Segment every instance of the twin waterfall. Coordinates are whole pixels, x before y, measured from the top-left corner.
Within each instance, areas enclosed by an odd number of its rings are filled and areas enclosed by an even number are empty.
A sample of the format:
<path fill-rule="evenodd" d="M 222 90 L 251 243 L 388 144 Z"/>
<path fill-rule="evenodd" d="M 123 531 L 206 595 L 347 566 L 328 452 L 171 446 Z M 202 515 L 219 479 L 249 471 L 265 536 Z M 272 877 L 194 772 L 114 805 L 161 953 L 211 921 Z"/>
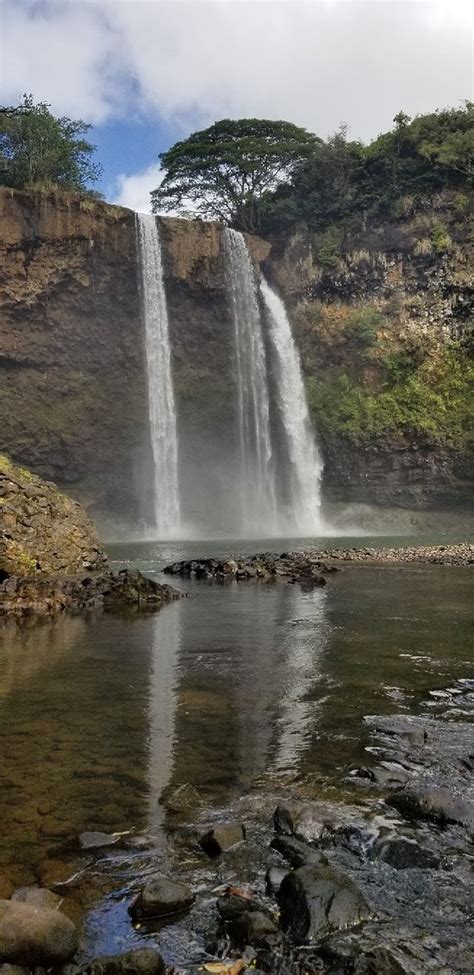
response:
<path fill-rule="evenodd" d="M 230 405 L 236 415 L 235 443 L 230 445 L 235 475 L 228 493 L 226 519 L 230 534 L 242 537 L 308 536 L 321 532 L 319 487 L 322 465 L 308 413 L 299 358 L 283 303 L 263 278 L 259 282 L 242 233 L 225 228 L 222 232 L 227 293 L 232 319 L 233 392 L 229 393 Z M 146 346 L 150 430 L 154 469 L 154 523 L 149 529 L 157 538 L 165 539 L 202 534 L 199 524 L 187 525 L 181 509 L 179 484 L 180 477 L 193 478 L 193 471 L 180 472 L 177 415 L 173 387 L 172 362 L 166 296 L 163 278 L 158 220 L 152 216 L 138 214 L 137 230 L 142 282 L 142 301 Z M 212 517 L 213 498 L 209 497 L 206 502 Z"/>

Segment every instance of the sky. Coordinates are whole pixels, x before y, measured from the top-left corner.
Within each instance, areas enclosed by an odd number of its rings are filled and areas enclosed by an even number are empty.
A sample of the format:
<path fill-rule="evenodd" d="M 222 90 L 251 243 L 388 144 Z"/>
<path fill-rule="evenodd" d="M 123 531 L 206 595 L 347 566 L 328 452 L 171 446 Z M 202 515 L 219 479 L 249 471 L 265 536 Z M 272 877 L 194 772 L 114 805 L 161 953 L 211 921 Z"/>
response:
<path fill-rule="evenodd" d="M 145 212 L 149 211 L 149 193 L 160 181 L 159 153 L 178 140 L 220 118 L 259 117 L 289 120 L 325 137 L 346 123 L 351 137 L 367 141 L 391 127 L 393 117 L 401 108 L 411 116 L 460 103 L 473 95 L 473 4 L 468 0 L 271 0 L 66 0 L 0 0 L 0 87 L 2 104 L 16 104 L 24 91 L 51 104 L 53 113 L 83 119 L 93 125 L 90 137 L 104 170 L 99 188 L 108 200 Z"/>

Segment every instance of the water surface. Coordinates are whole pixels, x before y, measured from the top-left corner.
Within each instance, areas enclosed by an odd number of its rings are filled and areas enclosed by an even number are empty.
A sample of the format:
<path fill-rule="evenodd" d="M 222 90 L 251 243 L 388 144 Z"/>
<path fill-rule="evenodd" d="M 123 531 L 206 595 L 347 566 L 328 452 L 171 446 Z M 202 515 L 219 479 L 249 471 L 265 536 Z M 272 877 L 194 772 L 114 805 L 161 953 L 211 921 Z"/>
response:
<path fill-rule="evenodd" d="M 1 818 L 0 859 L 5 894 L 15 885 L 47 879 L 51 862 L 76 856 L 76 837 L 84 829 L 152 831 L 158 837 L 169 824 L 163 801 L 183 782 L 195 786 L 210 812 L 230 806 L 241 795 L 304 789 L 341 795 L 341 778 L 351 763 L 363 761 L 367 735 L 362 717 L 368 713 L 429 712 L 434 702 L 429 693 L 471 675 L 472 633 L 470 627 L 471 569 L 412 565 L 401 567 L 347 567 L 330 578 L 326 588 L 309 591 L 285 583 L 179 583 L 190 594 L 157 614 L 61 618 L 53 622 L 7 624 L 0 654 L 0 814 Z M 141 544 L 113 549 L 117 563 L 135 563 L 158 577 L 163 563 L 184 554 L 178 547 Z M 119 936 L 107 941 L 107 950 L 120 947 L 132 934 L 123 918 Z M 91 951 L 104 941 L 93 926 Z M 207 554 L 202 542 L 193 554 Z"/>

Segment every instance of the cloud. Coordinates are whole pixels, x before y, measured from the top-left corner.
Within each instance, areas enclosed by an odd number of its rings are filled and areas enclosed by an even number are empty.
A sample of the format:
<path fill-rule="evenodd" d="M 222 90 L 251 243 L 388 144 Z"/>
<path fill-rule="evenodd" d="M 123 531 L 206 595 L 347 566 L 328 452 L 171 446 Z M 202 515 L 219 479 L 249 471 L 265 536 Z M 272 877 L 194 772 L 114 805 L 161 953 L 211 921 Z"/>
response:
<path fill-rule="evenodd" d="M 116 196 L 110 201 L 116 204 L 130 208 L 139 212 L 146 213 L 151 213 L 150 194 L 151 190 L 155 189 L 161 181 L 162 175 L 162 171 L 159 164 L 153 164 L 141 172 L 128 176 L 121 174 L 117 177 L 117 189 Z"/>
<path fill-rule="evenodd" d="M 219 117 L 260 116 L 289 119 L 325 136 L 347 121 L 353 136 L 368 139 L 389 126 L 395 113 L 402 108 L 411 115 L 449 104 L 455 105 L 472 93 L 470 12 L 467 0 L 404 0 L 385 0 L 253 2 L 218 0 L 214 2 L 167 2 L 163 0 L 68 0 L 4 0 L 3 49 L 3 86 L 10 102 L 26 89 L 51 102 L 55 110 L 97 123 L 112 118 L 127 118 L 133 112 L 172 122 L 177 131 L 188 132 Z"/>

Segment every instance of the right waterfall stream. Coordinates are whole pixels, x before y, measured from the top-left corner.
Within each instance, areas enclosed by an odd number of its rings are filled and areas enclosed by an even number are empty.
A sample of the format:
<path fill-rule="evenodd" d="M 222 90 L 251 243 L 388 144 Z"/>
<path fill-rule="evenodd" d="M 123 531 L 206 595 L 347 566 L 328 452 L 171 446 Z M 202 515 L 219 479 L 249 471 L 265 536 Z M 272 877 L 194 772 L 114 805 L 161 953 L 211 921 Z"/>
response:
<path fill-rule="evenodd" d="M 293 337 L 290 323 L 283 302 L 263 277 L 259 286 L 267 313 L 270 341 L 274 353 L 275 395 L 286 442 L 287 465 L 286 478 L 287 488 L 286 501 L 281 503 L 279 513 L 279 527 L 282 534 L 311 535 L 321 530 L 320 497 L 320 483 L 323 465 L 308 411 L 300 359 Z"/>

